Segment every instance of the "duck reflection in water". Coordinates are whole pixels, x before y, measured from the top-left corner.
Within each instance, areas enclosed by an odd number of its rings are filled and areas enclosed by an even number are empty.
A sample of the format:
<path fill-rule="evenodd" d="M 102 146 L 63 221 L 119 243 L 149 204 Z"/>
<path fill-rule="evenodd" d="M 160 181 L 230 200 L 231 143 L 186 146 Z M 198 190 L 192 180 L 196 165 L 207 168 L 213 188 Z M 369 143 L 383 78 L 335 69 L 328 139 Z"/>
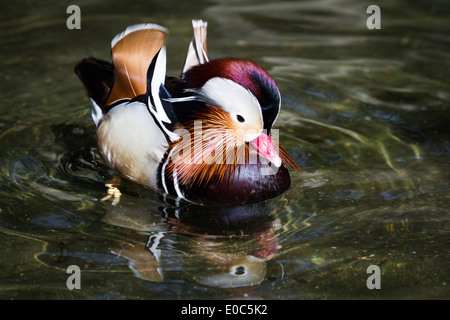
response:
<path fill-rule="evenodd" d="M 119 238 L 126 239 L 111 252 L 126 259 L 129 267 L 139 278 L 152 281 L 162 281 L 167 279 L 164 274 L 165 257 L 164 248 L 171 247 L 170 251 L 182 252 L 181 259 L 184 271 L 188 273 L 193 280 L 203 285 L 226 288 L 234 288 L 250 286 L 261 283 L 266 275 L 268 261 L 274 258 L 280 248 L 276 232 L 281 226 L 280 221 L 271 213 L 276 211 L 273 201 L 229 207 L 188 204 L 168 206 L 160 206 L 159 211 L 149 215 L 147 199 L 128 196 L 124 194 L 118 207 L 106 204 L 108 212 L 103 221 L 123 228 L 126 234 Z M 173 239 L 180 239 L 180 242 L 173 244 Z M 180 238 L 173 235 L 185 235 Z"/>

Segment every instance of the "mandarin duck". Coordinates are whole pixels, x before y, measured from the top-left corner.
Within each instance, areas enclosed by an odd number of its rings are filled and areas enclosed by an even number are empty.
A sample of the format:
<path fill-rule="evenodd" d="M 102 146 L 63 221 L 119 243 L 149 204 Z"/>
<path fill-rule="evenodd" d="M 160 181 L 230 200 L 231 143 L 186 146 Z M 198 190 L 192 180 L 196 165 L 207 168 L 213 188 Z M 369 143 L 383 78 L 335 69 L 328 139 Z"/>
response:
<path fill-rule="evenodd" d="M 299 169 L 287 152 L 274 140 L 272 127 L 278 116 L 281 104 L 280 93 L 273 79 L 262 67 L 247 59 L 230 58 L 208 59 L 206 41 L 207 23 L 201 20 L 193 20 L 193 36 L 180 77 L 166 77 L 166 48 L 167 28 L 154 24 L 132 25 L 112 39 L 111 46 L 112 64 L 92 57 L 85 58 L 75 66 L 75 72 L 85 86 L 92 105 L 92 117 L 97 127 L 97 140 L 99 151 L 107 165 L 129 180 L 180 199 L 198 203 L 241 204 L 257 202 L 278 196 L 290 187 L 289 168 Z"/>

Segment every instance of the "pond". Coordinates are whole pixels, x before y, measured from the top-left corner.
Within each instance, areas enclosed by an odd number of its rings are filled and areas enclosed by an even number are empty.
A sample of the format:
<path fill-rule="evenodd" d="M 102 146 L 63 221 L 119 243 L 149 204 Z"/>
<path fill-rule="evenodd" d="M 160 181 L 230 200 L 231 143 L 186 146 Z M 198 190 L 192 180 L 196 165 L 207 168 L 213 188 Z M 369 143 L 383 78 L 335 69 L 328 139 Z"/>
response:
<path fill-rule="evenodd" d="M 30 1 L 6 1 L 0 14 L 1 56 L 0 125 L 0 255 L 0 299 L 430 299 L 450 299 L 449 148 L 450 126 L 450 7 L 447 1 L 379 1 L 381 29 L 368 29 L 366 8 L 371 4 L 355 0 L 287 1 L 226 1 L 95 1 L 76 1 L 81 10 L 81 29 L 67 29 L 67 1 L 46 1 L 44 5 Z M 159 23 L 170 30 L 167 46 L 168 74 L 179 75 L 192 36 L 191 19 L 208 20 L 208 52 L 211 58 L 229 56 L 250 58 L 265 68 L 276 81 L 282 96 L 282 110 L 275 125 L 283 144 L 303 171 L 291 173 L 291 188 L 279 197 L 252 205 L 212 207 L 176 201 L 124 179 L 120 183 L 122 196 L 118 205 L 100 200 L 107 194 L 106 184 L 117 176 L 105 165 L 96 147 L 95 126 L 90 117 L 90 104 L 83 87 L 73 72 L 74 65 L 84 57 L 91 56 L 110 61 L 110 40 L 129 25 L 148 22 Z M 68 267 L 75 264 L 81 271 L 81 289 L 67 289 Z M 369 266 L 378 266 L 381 289 L 368 289 Z"/>

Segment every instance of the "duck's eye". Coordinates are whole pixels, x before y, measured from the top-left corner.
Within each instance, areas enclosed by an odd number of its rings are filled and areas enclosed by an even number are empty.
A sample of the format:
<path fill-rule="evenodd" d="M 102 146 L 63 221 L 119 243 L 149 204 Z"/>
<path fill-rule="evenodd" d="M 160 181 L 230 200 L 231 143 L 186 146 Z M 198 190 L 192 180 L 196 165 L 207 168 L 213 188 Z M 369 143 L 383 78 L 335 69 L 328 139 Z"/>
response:
<path fill-rule="evenodd" d="M 237 115 L 236 117 L 238 121 L 242 123 L 246 121 L 245 120 L 241 115 Z"/>

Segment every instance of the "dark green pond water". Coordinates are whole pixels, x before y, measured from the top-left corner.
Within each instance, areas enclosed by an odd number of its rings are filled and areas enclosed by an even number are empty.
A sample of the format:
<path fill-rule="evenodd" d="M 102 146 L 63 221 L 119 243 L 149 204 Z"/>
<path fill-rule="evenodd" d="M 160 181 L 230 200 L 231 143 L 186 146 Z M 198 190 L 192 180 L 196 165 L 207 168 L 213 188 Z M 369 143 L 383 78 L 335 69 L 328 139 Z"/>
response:
<path fill-rule="evenodd" d="M 450 298 L 450 213 L 449 167 L 450 155 L 450 6 L 448 1 L 377 1 L 381 9 L 381 29 L 369 30 L 366 25 L 368 2 L 352 0 L 294 1 L 100 1 L 3 1 L 0 16 L 0 248 L 0 299 L 223 299 L 234 298 L 293 299 L 383 299 Z M 165 200 L 164 196 L 123 179 L 121 186 L 122 197 L 119 205 L 99 201 L 107 192 L 105 185 L 115 173 L 105 167 L 96 147 L 94 125 L 90 117 L 90 104 L 81 84 L 72 71 L 75 64 L 85 55 L 110 60 L 110 40 L 130 24 L 153 22 L 169 27 L 168 74 L 179 75 L 192 34 L 190 20 L 198 18 L 208 20 L 208 50 L 211 58 L 234 56 L 252 59 L 266 68 L 276 81 L 282 94 L 282 111 L 276 124 L 282 141 L 304 173 L 293 172 L 291 189 L 276 199 L 245 207 L 205 207 Z M 69 30 L 66 26 L 68 4 L 77 4 L 81 9 L 81 30 Z M 81 289 L 68 290 L 66 268 L 76 264 L 81 269 Z M 367 268 L 373 264 L 380 268 L 381 289 L 367 289 Z"/>

